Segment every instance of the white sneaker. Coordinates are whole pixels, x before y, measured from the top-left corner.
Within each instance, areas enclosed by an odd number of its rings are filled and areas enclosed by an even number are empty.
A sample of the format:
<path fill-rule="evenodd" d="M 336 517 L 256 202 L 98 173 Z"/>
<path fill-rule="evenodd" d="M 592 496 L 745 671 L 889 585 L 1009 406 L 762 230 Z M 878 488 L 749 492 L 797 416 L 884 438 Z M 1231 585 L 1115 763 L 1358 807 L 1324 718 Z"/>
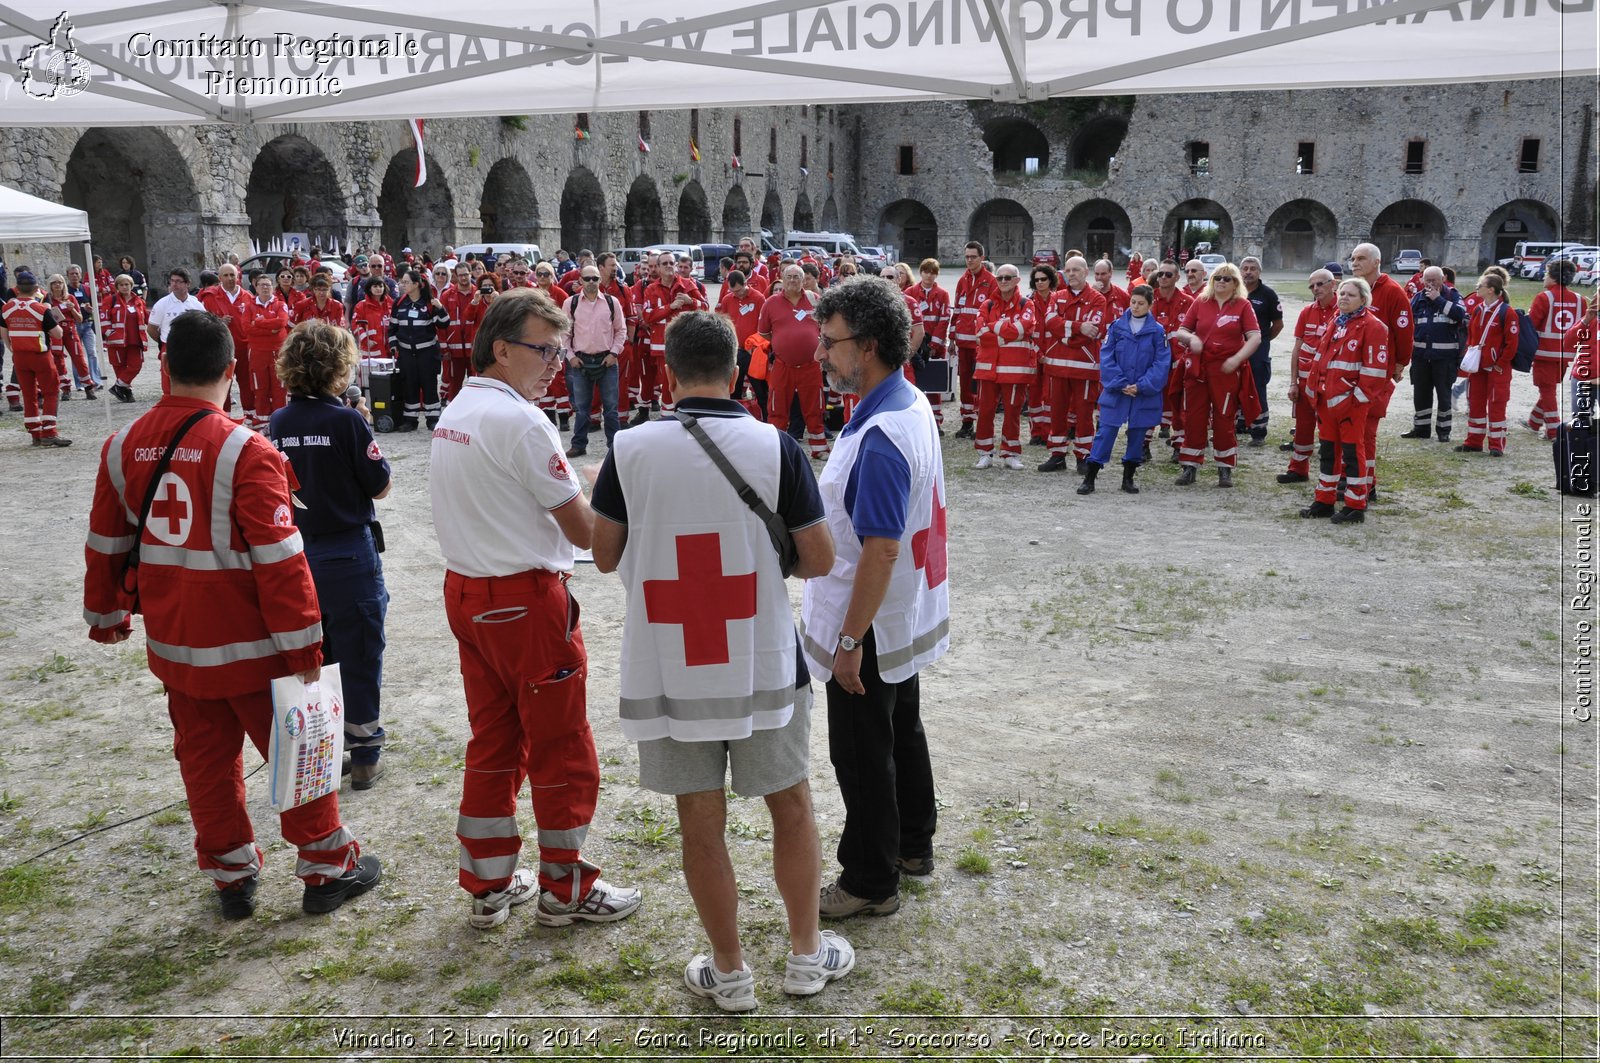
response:
<path fill-rule="evenodd" d="M 1004 465 L 1008 470 L 1019 471 L 1023 470 L 1023 463 L 1019 456 L 1013 455 L 1009 455 L 1004 458 Z"/>
<path fill-rule="evenodd" d="M 567 926 L 574 922 L 611 922 L 623 919 L 634 913 L 642 903 L 642 893 L 637 888 L 615 887 L 597 878 L 587 896 L 572 904 L 564 904 L 557 901 L 554 894 L 547 891 L 541 896 L 536 918 L 541 925 L 552 927 Z"/>
<path fill-rule="evenodd" d="M 981 470 L 992 468 L 993 460 L 992 453 L 983 453 L 975 463 L 974 468 Z"/>
<path fill-rule="evenodd" d="M 711 957 L 698 953 L 686 967 L 684 977 L 686 987 L 697 996 L 711 999 L 724 1011 L 743 1012 L 755 1009 L 758 1003 L 755 995 L 753 973 L 747 963 L 740 970 L 726 974 L 717 970 Z"/>
<path fill-rule="evenodd" d="M 783 989 L 785 993 L 797 996 L 808 996 L 819 992 L 831 981 L 841 979 L 853 969 L 855 962 L 855 952 L 850 943 L 835 931 L 824 930 L 820 932 L 820 947 L 817 954 L 805 958 L 791 954 L 787 958 Z"/>
<path fill-rule="evenodd" d="M 477 929 L 486 930 L 504 923 L 509 917 L 511 907 L 533 900 L 539 894 L 536 875 L 531 869 L 522 868 L 515 871 L 511 881 L 504 890 L 473 898 L 473 910 L 468 922 Z"/>

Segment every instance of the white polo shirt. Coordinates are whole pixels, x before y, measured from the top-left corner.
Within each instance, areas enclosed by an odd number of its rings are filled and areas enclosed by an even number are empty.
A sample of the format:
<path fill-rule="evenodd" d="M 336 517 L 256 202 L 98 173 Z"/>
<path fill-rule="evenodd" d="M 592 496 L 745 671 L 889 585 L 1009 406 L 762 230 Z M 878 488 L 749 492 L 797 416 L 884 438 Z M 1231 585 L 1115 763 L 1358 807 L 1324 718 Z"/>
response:
<path fill-rule="evenodd" d="M 579 481 L 564 456 L 559 434 L 546 415 L 497 378 L 471 377 L 443 413 L 432 435 L 430 474 L 432 508 L 435 527 L 446 568 L 467 577 L 505 576 L 536 569 L 564 572 L 574 568 L 574 548 L 550 513 L 580 494 Z"/>
<path fill-rule="evenodd" d="M 164 345 L 167 341 L 172 321 L 182 314 L 189 312 L 206 312 L 206 307 L 192 291 L 186 300 L 180 301 L 170 292 L 155 303 L 150 310 L 148 324 L 158 326 L 160 341 Z"/>

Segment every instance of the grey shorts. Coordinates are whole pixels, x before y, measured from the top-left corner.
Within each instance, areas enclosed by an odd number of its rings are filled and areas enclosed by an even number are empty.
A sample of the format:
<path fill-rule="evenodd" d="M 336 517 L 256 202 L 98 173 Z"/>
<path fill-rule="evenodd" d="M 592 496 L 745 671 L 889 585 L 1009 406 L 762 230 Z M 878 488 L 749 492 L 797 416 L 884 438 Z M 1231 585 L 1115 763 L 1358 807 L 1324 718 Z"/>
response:
<path fill-rule="evenodd" d="M 796 704 L 790 721 L 783 728 L 753 731 L 748 738 L 730 741 L 683 742 L 669 737 L 638 743 L 641 787 L 661 794 L 674 795 L 724 789 L 731 764 L 732 790 L 741 797 L 760 797 L 786 790 L 809 777 L 811 686 L 796 690 Z"/>

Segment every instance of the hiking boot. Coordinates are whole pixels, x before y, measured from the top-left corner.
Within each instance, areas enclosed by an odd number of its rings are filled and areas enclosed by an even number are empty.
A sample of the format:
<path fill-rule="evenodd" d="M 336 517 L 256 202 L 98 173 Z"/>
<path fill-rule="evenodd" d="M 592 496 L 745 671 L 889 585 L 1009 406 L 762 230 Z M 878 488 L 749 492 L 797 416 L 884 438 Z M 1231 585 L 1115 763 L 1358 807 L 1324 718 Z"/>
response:
<path fill-rule="evenodd" d="M 748 964 L 743 964 L 739 970 L 729 973 L 724 973 L 716 969 L 713 959 L 705 954 L 696 954 L 684 970 L 684 982 L 690 992 L 699 997 L 711 999 L 722 1010 L 730 1012 L 742 1012 L 754 1010 L 758 1005 L 754 989 L 753 973 Z"/>
<path fill-rule="evenodd" d="M 1218 482 L 1217 486 L 1220 488 L 1233 488 L 1233 468 L 1228 466 L 1218 466 Z"/>
<path fill-rule="evenodd" d="M 823 918 L 840 919 L 862 914 L 873 915 L 889 915 L 898 910 L 900 903 L 898 892 L 876 901 L 856 897 L 835 882 L 822 888 L 819 903 L 819 913 Z"/>
<path fill-rule="evenodd" d="M 1400 434 L 1398 438 L 1407 439 L 1429 439 L 1432 433 L 1429 426 L 1424 425 L 1415 427 L 1410 431 Z"/>
<path fill-rule="evenodd" d="M 597 878 L 587 895 L 576 903 L 566 904 L 556 901 L 553 893 L 546 891 L 540 897 L 536 918 L 541 925 L 552 927 L 567 926 L 574 922 L 615 922 L 630 916 L 638 909 L 642 901 L 642 894 L 637 888 L 615 887 Z"/>
<path fill-rule="evenodd" d="M 1044 472 L 1052 472 L 1064 470 L 1066 462 L 1065 454 L 1051 454 L 1047 460 L 1037 466 L 1037 471 Z"/>
<path fill-rule="evenodd" d="M 1143 462 L 1131 462 L 1124 460 L 1123 465 L 1123 477 L 1120 489 L 1125 493 L 1137 494 L 1141 491 L 1134 483 L 1135 472 Z"/>
<path fill-rule="evenodd" d="M 559 421 L 558 430 L 562 432 L 569 431 L 570 423 L 570 414 L 560 414 Z"/>
<path fill-rule="evenodd" d="M 993 456 L 989 453 L 982 453 L 974 465 L 974 469 L 985 470 L 991 468 L 993 464 Z"/>
<path fill-rule="evenodd" d="M 430 415 L 425 418 L 425 423 L 426 427 L 430 432 L 436 428 L 439 421 L 439 416 L 435 415 Z"/>
<path fill-rule="evenodd" d="M 1289 452 L 1293 450 L 1294 445 L 1292 441 L 1287 441 L 1278 445 L 1278 449 L 1282 452 Z"/>
<path fill-rule="evenodd" d="M 1490 448 L 1488 451 L 1489 456 L 1494 457 L 1504 457 L 1504 451 L 1502 450 Z"/>
<path fill-rule="evenodd" d="M 922 877 L 931 875 L 935 867 L 935 861 L 933 855 L 922 857 L 898 857 L 896 863 L 897 869 L 901 874 Z"/>
<path fill-rule="evenodd" d="M 385 766 L 381 761 L 368 764 L 358 763 L 352 764 L 350 775 L 353 790 L 362 791 L 370 789 L 385 773 Z"/>
<path fill-rule="evenodd" d="M 324 914 L 334 911 L 347 901 L 368 891 L 381 880 L 381 864 L 376 856 L 364 855 L 359 858 L 357 865 L 342 876 L 319 885 L 305 887 L 302 904 L 303 911 L 308 914 Z"/>
<path fill-rule="evenodd" d="M 85 385 L 84 390 L 86 400 L 95 400 L 100 386 L 90 383 Z"/>
<path fill-rule="evenodd" d="M 1031 436 L 1029 443 L 1030 446 L 1047 446 L 1048 442 L 1047 437 L 1036 434 Z"/>
<path fill-rule="evenodd" d="M 1276 478 L 1280 484 L 1304 483 L 1309 481 L 1309 475 L 1302 473 L 1287 472 L 1279 474 Z"/>
<path fill-rule="evenodd" d="M 1192 486 L 1196 481 L 1197 467 L 1192 465 L 1184 465 L 1175 483 L 1178 486 Z"/>
<path fill-rule="evenodd" d="M 72 446 L 72 440 L 56 435 L 55 436 L 45 437 L 37 442 L 41 446 L 55 448 L 63 448 Z"/>
<path fill-rule="evenodd" d="M 1470 446 L 1464 443 L 1456 446 L 1452 449 L 1456 452 L 1469 453 L 1482 453 L 1482 447 L 1478 446 Z"/>
<path fill-rule="evenodd" d="M 1013 471 L 1021 471 L 1023 468 L 1023 463 L 1019 455 L 1006 455 L 1003 460 L 1003 464 L 1006 469 Z"/>
<path fill-rule="evenodd" d="M 1082 483 L 1076 490 L 1076 494 L 1083 495 L 1093 494 L 1095 488 L 1095 482 L 1099 471 L 1102 466 L 1098 463 L 1090 461 L 1084 464 L 1084 479 Z"/>
<path fill-rule="evenodd" d="M 975 438 L 975 428 L 973 422 L 969 421 L 963 421 L 961 425 L 953 437 L 957 439 L 964 438 Z"/>
<path fill-rule="evenodd" d="M 1086 474 L 1087 464 L 1086 459 L 1080 457 L 1076 457 L 1074 462 L 1075 472 L 1080 475 Z"/>
<path fill-rule="evenodd" d="M 784 993 L 795 996 L 809 996 L 819 992 L 831 981 L 841 979 L 853 969 L 855 962 L 855 952 L 850 943 L 835 931 L 823 929 L 820 933 L 820 947 L 815 955 L 804 957 L 790 954 L 787 959 L 783 987 Z"/>
<path fill-rule="evenodd" d="M 1264 446 L 1266 442 L 1266 438 L 1264 437 L 1251 437 L 1247 442 L 1247 447 L 1254 448 L 1258 448 Z"/>
<path fill-rule="evenodd" d="M 1334 515 L 1335 509 L 1333 505 L 1315 500 L 1312 505 L 1299 511 L 1300 517 L 1309 519 L 1330 517 Z"/>
<path fill-rule="evenodd" d="M 1364 510 L 1345 507 L 1331 517 L 1331 524 L 1360 523 L 1364 522 Z"/>
<path fill-rule="evenodd" d="M 1437 441 L 1443 443 L 1449 442 L 1451 433 L 1450 430 L 1437 430 Z"/>
<path fill-rule="evenodd" d="M 61 390 L 60 401 L 71 401 L 73 394 L 73 389 L 70 387 L 63 387 Z"/>
<path fill-rule="evenodd" d="M 487 930 L 504 923 L 509 917 L 511 908 L 534 899 L 539 892 L 536 874 L 531 869 L 519 868 L 514 873 L 511 880 L 504 889 L 473 898 L 473 908 L 469 920 L 470 925 L 481 930 Z"/>
<path fill-rule="evenodd" d="M 216 891 L 223 919 L 230 921 L 240 921 L 252 917 L 256 907 L 255 897 L 258 885 L 258 876 L 252 875 Z"/>

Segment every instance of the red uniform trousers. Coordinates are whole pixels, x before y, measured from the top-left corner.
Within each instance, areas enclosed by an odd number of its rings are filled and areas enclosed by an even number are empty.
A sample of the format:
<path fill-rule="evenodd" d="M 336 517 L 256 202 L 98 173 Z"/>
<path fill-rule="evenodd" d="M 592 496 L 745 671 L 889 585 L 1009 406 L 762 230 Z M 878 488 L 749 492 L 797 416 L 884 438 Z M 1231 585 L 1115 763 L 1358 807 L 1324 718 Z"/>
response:
<path fill-rule="evenodd" d="M 276 349 L 258 350 L 253 348 L 248 352 L 251 372 L 256 426 L 263 426 L 267 424 L 272 413 L 286 405 L 287 401 L 286 391 L 275 370 Z"/>
<path fill-rule="evenodd" d="M 1306 398 L 1305 380 L 1298 383 L 1297 395 L 1293 405 L 1293 430 L 1292 441 L 1293 451 L 1287 472 L 1294 474 L 1309 475 L 1311 457 L 1315 448 L 1317 428 L 1317 412 L 1313 403 Z"/>
<path fill-rule="evenodd" d="M 535 570 L 506 577 L 469 578 L 447 570 L 444 597 L 449 626 L 457 639 L 470 728 L 457 830 L 461 847 L 459 881 L 463 889 L 476 896 L 505 889 L 517 868 L 522 841 L 515 810 L 523 781 L 529 782 L 538 834 L 540 887 L 568 903 L 586 897 L 600 871 L 579 855 L 596 807 L 599 783 L 597 755 L 586 711 L 587 660 L 575 603 L 561 574 Z"/>
<path fill-rule="evenodd" d="M 248 425 L 254 425 L 255 395 L 253 378 L 250 369 L 248 351 L 236 348 L 234 377 L 238 387 L 240 404 L 243 414 L 242 422 Z"/>
<path fill-rule="evenodd" d="M 265 690 L 227 698 L 202 699 L 167 688 L 168 709 L 174 728 L 174 756 L 178 761 L 196 835 L 194 842 L 200 868 L 220 888 L 260 873 L 261 855 L 246 808 L 242 747 L 247 736 L 263 757 L 268 757 L 272 723 L 271 695 Z M 351 832 L 341 825 L 337 792 L 280 813 L 281 835 L 299 850 L 296 874 L 309 885 L 319 885 L 355 867 L 361 848 Z"/>
<path fill-rule="evenodd" d="M 827 453 L 827 443 L 822 402 L 823 372 L 820 363 L 810 362 L 797 368 L 774 357 L 769 364 L 769 398 L 768 421 L 780 431 L 787 431 L 793 397 L 798 393 L 802 413 L 806 429 L 806 443 L 812 456 L 819 457 Z"/>
<path fill-rule="evenodd" d="M 441 398 L 447 402 L 454 398 L 469 375 L 470 354 L 458 355 L 452 353 L 442 360 Z"/>
<path fill-rule="evenodd" d="M 119 345 L 111 348 L 108 353 L 117 383 L 123 386 L 131 386 L 141 371 L 145 358 L 145 347 L 142 339 L 136 343 Z"/>
<path fill-rule="evenodd" d="M 14 365 L 24 411 L 24 424 L 33 439 L 48 439 L 57 436 L 57 416 L 60 398 L 60 386 L 54 359 L 49 351 L 14 355 Z"/>
<path fill-rule="evenodd" d="M 647 351 L 640 357 L 640 363 L 636 401 L 638 405 L 649 406 L 653 401 L 660 400 L 663 412 L 670 412 L 673 407 L 671 394 L 666 383 L 664 356 Z"/>
<path fill-rule="evenodd" d="M 571 406 L 564 371 L 558 373 L 552 380 L 549 388 L 544 396 L 537 400 L 537 404 L 540 409 L 554 412 L 559 416 L 570 416 Z"/>
<path fill-rule="evenodd" d="M 1239 372 L 1225 373 L 1221 368 L 1222 358 L 1205 367 L 1202 380 L 1186 375 L 1183 397 L 1184 415 L 1184 436 L 1179 451 L 1180 464 L 1203 465 L 1209 425 L 1213 458 L 1220 466 L 1235 467 L 1237 459 L 1236 419 L 1238 411 Z"/>
<path fill-rule="evenodd" d="M 1473 449 L 1487 448 L 1492 451 L 1505 451 L 1507 439 L 1507 425 L 1506 412 L 1510 395 L 1512 373 L 1508 367 L 1496 372 L 1485 370 L 1469 374 L 1468 399 L 1468 430 L 1464 445 Z"/>
<path fill-rule="evenodd" d="M 1321 434 L 1322 444 L 1315 500 L 1330 506 L 1336 503 L 1340 479 L 1344 479 L 1343 503 L 1352 510 L 1366 509 L 1371 484 L 1368 443 L 1369 425 L 1374 427 L 1381 418 L 1374 416 L 1370 406 L 1357 404 L 1353 398 L 1348 398 L 1339 406 L 1331 409 L 1324 407 L 1318 411 L 1318 430 Z M 1350 476 L 1348 466 L 1352 457 L 1356 466 L 1355 476 Z"/>
<path fill-rule="evenodd" d="M 1162 424 L 1169 428 L 1171 444 L 1175 450 L 1180 449 L 1184 435 L 1184 396 L 1185 378 L 1184 363 L 1175 356 L 1164 394 Z"/>
<path fill-rule="evenodd" d="M 977 411 L 977 382 L 975 378 L 977 349 L 975 345 L 965 346 L 958 344 L 956 349 L 961 420 L 963 424 L 970 423 L 975 419 Z"/>
<path fill-rule="evenodd" d="M 1049 450 L 1051 454 L 1067 454 L 1070 447 L 1076 459 L 1086 460 L 1092 445 L 1095 433 L 1095 416 L 1102 385 L 1097 380 L 1050 377 L 1049 404 L 1051 412 L 1051 425 L 1049 437 Z"/>
<path fill-rule="evenodd" d="M 1051 429 L 1051 407 L 1049 399 L 1050 389 L 1049 380 L 1041 364 L 1027 390 L 1026 399 L 1029 412 L 1030 428 L 1030 435 L 1048 439 Z"/>
<path fill-rule="evenodd" d="M 1003 401 L 1005 407 L 1000 450 L 1003 456 L 1015 455 L 1020 456 L 1022 452 L 1020 437 L 1021 407 L 1029 385 L 1016 382 L 1000 382 L 992 380 L 978 381 L 979 399 L 975 439 L 976 450 L 987 453 L 994 450 L 994 422 L 998 404 Z"/>
<path fill-rule="evenodd" d="M 1554 440 L 1562 419 L 1559 395 L 1559 386 L 1571 359 L 1536 357 L 1532 372 L 1532 381 L 1538 391 L 1539 396 L 1526 423 L 1529 428 L 1540 433 L 1548 440 Z"/>

